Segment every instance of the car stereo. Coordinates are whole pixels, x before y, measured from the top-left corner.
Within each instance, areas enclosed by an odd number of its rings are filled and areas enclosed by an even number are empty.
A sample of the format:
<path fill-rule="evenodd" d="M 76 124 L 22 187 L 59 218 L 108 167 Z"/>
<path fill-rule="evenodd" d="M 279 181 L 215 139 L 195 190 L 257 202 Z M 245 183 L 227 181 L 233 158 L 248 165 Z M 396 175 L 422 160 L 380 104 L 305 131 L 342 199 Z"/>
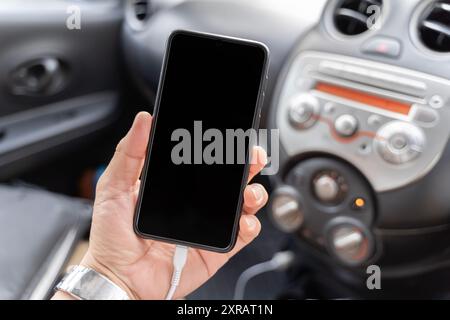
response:
<path fill-rule="evenodd" d="M 450 109 L 444 107 L 450 97 L 450 81 L 413 71 L 369 61 L 322 53 L 306 53 L 300 55 L 291 68 L 280 97 L 277 119 L 278 126 L 281 130 L 281 142 L 289 156 L 312 151 L 326 152 L 342 158 L 354 164 L 367 178 L 377 193 L 399 188 L 416 180 L 428 173 L 439 158 L 443 151 L 450 133 Z"/>
<path fill-rule="evenodd" d="M 316 247 L 323 249 L 346 266 L 359 266 L 379 262 L 381 257 L 387 257 L 383 252 L 383 237 L 377 237 L 378 228 L 386 221 L 386 208 L 380 213 L 380 206 L 385 206 L 387 201 L 381 201 L 380 195 L 385 194 L 389 195 L 418 181 L 429 174 L 438 162 L 446 148 L 450 133 L 450 109 L 448 105 L 450 97 L 450 81 L 445 79 L 387 64 L 340 55 L 310 51 L 304 51 L 294 58 L 279 89 L 279 95 L 275 105 L 275 126 L 280 129 L 280 143 L 284 151 L 283 176 L 272 197 L 271 210 L 275 223 L 283 230 L 297 233 L 302 239 Z"/>

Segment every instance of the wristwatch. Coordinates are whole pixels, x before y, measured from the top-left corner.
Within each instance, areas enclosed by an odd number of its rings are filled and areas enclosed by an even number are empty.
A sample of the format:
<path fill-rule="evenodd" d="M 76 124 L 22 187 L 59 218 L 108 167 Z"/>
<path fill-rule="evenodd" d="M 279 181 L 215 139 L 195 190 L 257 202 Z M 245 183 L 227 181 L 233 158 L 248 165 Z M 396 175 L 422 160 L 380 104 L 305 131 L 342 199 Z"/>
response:
<path fill-rule="evenodd" d="M 66 293 L 79 300 L 130 300 L 130 299 L 126 292 L 103 275 L 92 269 L 82 266 L 74 266 L 63 278 L 57 285 L 55 289 Z"/>

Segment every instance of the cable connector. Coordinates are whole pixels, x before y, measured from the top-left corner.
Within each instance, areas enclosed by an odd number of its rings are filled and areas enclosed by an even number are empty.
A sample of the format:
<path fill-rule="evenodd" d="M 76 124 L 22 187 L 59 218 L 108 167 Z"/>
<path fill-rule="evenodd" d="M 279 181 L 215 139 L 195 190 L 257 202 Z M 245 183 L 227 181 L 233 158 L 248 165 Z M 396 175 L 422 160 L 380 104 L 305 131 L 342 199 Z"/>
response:
<path fill-rule="evenodd" d="M 284 271 L 290 267 L 294 261 L 295 257 L 294 253 L 290 251 L 286 251 L 282 252 L 279 252 L 274 255 L 270 261 L 273 267 L 273 271 Z"/>
<path fill-rule="evenodd" d="M 254 277 L 263 273 L 274 271 L 284 271 L 290 267 L 294 263 L 295 259 L 295 254 L 290 251 L 285 251 L 281 252 L 276 252 L 270 261 L 263 262 L 250 267 L 243 272 L 238 279 L 236 286 L 233 300 L 241 300 L 244 298 L 245 290 L 247 283 Z"/>
<path fill-rule="evenodd" d="M 176 290 L 180 282 L 183 269 L 186 263 L 188 254 L 188 247 L 179 245 L 176 245 L 175 252 L 173 258 L 173 267 L 174 269 L 172 274 L 171 285 L 169 290 L 166 296 L 166 300 L 172 300 Z"/>

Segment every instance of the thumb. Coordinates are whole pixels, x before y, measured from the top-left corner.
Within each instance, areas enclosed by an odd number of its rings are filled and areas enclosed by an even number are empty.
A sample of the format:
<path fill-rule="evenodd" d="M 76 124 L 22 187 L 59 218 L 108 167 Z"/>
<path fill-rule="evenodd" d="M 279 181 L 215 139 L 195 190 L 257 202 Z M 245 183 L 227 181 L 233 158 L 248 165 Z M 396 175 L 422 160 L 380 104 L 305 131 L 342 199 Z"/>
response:
<path fill-rule="evenodd" d="M 128 192 L 133 191 L 141 173 L 146 153 L 149 137 L 152 119 L 151 115 L 146 112 L 141 112 L 136 116 L 131 128 L 125 137 L 118 144 L 114 155 L 98 184 L 98 188 L 112 188 L 117 191 L 122 192 Z"/>

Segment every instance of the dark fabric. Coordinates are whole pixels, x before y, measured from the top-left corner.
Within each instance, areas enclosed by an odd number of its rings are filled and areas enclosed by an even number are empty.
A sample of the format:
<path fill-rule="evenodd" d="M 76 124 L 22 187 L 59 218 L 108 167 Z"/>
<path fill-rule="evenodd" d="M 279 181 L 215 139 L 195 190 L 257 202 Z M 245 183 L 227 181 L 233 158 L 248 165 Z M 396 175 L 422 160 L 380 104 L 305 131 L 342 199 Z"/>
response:
<path fill-rule="evenodd" d="M 25 293 L 32 290 L 31 286 L 36 282 L 37 271 L 50 262 L 54 249 L 67 231 L 74 227 L 80 231 L 79 235 L 87 229 L 90 221 L 92 208 L 88 202 L 53 194 L 39 189 L 23 186 L 0 186 L 0 299 L 17 299 L 24 298 Z"/>

